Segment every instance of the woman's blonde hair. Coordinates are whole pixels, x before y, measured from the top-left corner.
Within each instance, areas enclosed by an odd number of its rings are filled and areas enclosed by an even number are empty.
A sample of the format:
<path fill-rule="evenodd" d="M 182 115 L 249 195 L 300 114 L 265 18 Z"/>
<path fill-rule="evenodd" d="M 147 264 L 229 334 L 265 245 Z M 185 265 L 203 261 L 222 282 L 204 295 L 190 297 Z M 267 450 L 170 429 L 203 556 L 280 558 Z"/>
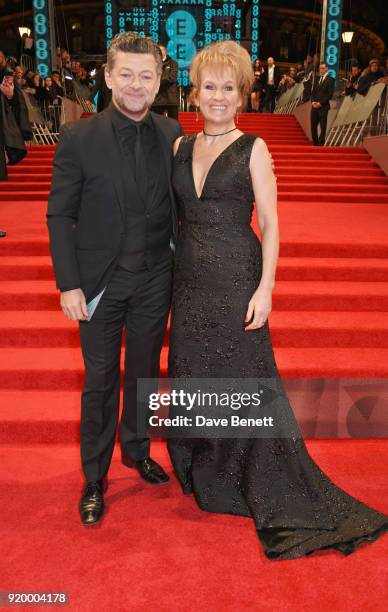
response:
<path fill-rule="evenodd" d="M 203 68 L 208 67 L 214 68 L 217 71 L 221 71 L 226 68 L 232 69 L 235 75 L 239 92 L 243 98 L 250 93 L 254 80 L 254 76 L 252 64 L 249 53 L 241 46 L 235 42 L 230 40 L 212 43 L 204 48 L 195 55 L 190 68 L 190 78 L 192 87 L 189 98 L 191 104 L 195 104 L 201 84 L 201 75 Z"/>

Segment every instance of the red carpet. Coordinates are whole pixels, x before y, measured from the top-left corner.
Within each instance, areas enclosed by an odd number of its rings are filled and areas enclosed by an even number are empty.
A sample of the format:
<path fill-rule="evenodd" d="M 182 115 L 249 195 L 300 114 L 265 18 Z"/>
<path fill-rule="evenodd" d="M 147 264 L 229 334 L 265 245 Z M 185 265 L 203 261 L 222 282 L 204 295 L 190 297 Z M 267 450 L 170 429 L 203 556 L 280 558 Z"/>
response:
<path fill-rule="evenodd" d="M 113 460 L 106 499 L 107 511 L 103 523 L 94 529 L 86 529 L 79 524 L 77 508 L 81 480 L 78 449 L 74 445 L 66 447 L 38 445 L 29 447 L 4 446 L 0 448 L 3 471 L 3 502 L 1 510 L 1 536 L 3 557 L 2 590 L 67 591 L 71 599 L 70 609 L 78 611 L 121 611 L 203 612 L 276 611 L 309 612 L 313 609 L 341 612 L 382 612 L 386 610 L 388 537 L 384 537 L 346 558 L 334 552 L 320 552 L 309 558 L 279 562 L 268 561 L 263 555 L 251 521 L 247 518 L 208 514 L 200 511 L 191 497 L 183 496 L 175 480 L 165 487 L 151 487 L 141 483 L 135 474 L 120 464 L 117 455 Z M 350 493 L 381 510 L 387 510 L 386 469 L 387 451 L 382 442 L 369 441 L 309 442 L 309 449 L 321 468 Z M 169 463 L 163 446 L 154 444 L 153 455 L 169 469 Z"/>
<path fill-rule="evenodd" d="M 384 610 L 386 601 L 388 537 L 345 558 L 331 551 L 292 562 L 270 562 L 263 556 L 251 522 L 244 518 L 208 515 L 198 510 L 192 498 L 182 496 L 175 480 L 157 490 L 143 484 L 114 458 L 107 497 L 107 514 L 103 524 L 91 532 L 79 525 L 77 506 L 81 482 L 78 445 L 79 395 L 83 372 L 76 325 L 62 318 L 49 257 L 45 213 L 54 147 L 34 147 L 22 164 L 10 169 L 10 181 L 0 184 L 0 227 L 9 233 L 0 243 L 0 450 L 2 457 L 2 487 L 7 496 L 1 507 L 2 543 L 8 565 L 2 569 L 2 590 L 69 591 L 73 610 L 142 610 L 153 607 L 158 610 L 280 610 L 305 611 L 315 605 L 324 610 Z M 293 116 L 241 115 L 238 128 L 265 138 L 274 158 L 278 180 L 281 250 L 270 322 L 277 361 L 283 377 L 388 377 L 388 179 L 362 148 L 312 148 Z M 388 511 L 388 495 L 385 485 L 388 462 L 388 448 L 385 440 L 309 441 L 309 449 L 324 471 L 340 486 L 381 511 Z M 202 129 L 194 114 L 181 117 L 186 133 Z M 164 444 L 154 443 L 154 455 L 170 470 Z M 166 346 L 162 356 L 162 372 L 166 372 Z"/>

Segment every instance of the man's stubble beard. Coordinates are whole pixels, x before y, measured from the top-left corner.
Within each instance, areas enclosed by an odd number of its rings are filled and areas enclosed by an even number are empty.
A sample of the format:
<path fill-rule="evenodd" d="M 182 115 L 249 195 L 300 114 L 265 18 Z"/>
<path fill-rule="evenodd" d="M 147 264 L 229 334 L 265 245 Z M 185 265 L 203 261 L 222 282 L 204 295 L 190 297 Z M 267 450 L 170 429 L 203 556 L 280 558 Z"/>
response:
<path fill-rule="evenodd" d="M 114 101 L 119 109 L 124 112 L 137 115 L 144 113 L 149 110 L 153 102 L 149 102 L 146 96 L 141 107 L 136 106 L 130 106 L 126 104 L 126 100 L 125 96 L 121 95 L 118 98 L 114 97 Z"/>

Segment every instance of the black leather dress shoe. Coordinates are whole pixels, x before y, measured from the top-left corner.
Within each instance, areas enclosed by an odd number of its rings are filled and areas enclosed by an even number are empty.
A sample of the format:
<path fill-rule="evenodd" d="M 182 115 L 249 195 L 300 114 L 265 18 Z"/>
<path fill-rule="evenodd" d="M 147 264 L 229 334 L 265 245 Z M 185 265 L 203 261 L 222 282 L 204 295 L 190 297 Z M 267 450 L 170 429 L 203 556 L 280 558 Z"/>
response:
<path fill-rule="evenodd" d="M 135 468 L 138 472 L 142 478 L 142 479 L 151 484 L 159 485 L 167 483 L 169 481 L 169 477 L 160 465 L 150 458 L 147 458 L 139 461 L 135 461 L 127 456 L 122 454 L 122 463 L 130 468 Z"/>
<path fill-rule="evenodd" d="M 101 519 L 104 511 L 104 499 L 103 495 L 107 488 L 107 479 L 102 480 L 88 482 L 85 487 L 79 503 L 79 508 L 82 524 L 86 526 L 93 525 Z"/>

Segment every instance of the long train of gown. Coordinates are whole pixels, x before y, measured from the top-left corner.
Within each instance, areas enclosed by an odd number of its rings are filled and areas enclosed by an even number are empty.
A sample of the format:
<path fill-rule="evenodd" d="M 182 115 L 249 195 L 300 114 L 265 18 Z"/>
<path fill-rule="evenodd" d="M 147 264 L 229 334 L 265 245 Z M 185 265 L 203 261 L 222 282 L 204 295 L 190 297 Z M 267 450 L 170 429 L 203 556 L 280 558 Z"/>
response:
<path fill-rule="evenodd" d="M 181 225 L 175 260 L 174 282 L 169 357 L 169 377 L 174 378 L 270 378 L 278 380 L 280 392 L 277 417 L 281 412 L 292 425 L 294 416 L 282 384 L 274 356 L 268 322 L 257 330 L 244 332 L 242 324 L 250 298 L 258 286 L 262 271 L 262 245 L 250 227 L 254 197 L 249 168 L 250 157 L 255 135 L 243 134 L 224 150 L 210 168 L 200 198 L 196 192 L 192 170 L 192 153 L 195 136 L 183 137 L 174 161 L 173 178 Z M 240 515 L 252 518 L 267 558 L 294 559 L 320 549 L 333 548 L 346 555 L 352 553 L 361 542 L 374 541 L 388 529 L 388 517 L 355 499 L 334 484 L 321 470 L 308 453 L 301 434 L 294 436 L 234 439 L 212 438 L 169 438 L 168 448 L 175 472 L 186 494 L 193 492 L 200 508 L 205 511 Z"/>

